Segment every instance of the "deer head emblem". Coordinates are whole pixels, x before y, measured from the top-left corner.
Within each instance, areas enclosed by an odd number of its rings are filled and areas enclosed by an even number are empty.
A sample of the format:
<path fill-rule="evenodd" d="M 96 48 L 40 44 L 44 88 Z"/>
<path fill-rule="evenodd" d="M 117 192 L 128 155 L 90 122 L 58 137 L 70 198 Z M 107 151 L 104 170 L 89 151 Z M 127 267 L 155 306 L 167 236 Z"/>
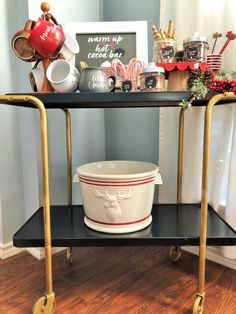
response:
<path fill-rule="evenodd" d="M 114 221 L 116 218 L 121 216 L 122 215 L 122 211 L 120 207 L 119 203 L 126 199 L 128 199 L 133 195 L 133 191 L 132 193 L 130 188 L 129 188 L 126 194 L 121 194 L 121 192 L 119 190 L 117 195 L 109 195 L 108 191 L 106 190 L 105 189 L 105 193 L 99 193 L 95 187 L 92 187 L 92 190 L 95 196 L 99 198 L 103 198 L 105 200 L 104 205 L 106 213 L 107 216 L 110 221 Z"/>

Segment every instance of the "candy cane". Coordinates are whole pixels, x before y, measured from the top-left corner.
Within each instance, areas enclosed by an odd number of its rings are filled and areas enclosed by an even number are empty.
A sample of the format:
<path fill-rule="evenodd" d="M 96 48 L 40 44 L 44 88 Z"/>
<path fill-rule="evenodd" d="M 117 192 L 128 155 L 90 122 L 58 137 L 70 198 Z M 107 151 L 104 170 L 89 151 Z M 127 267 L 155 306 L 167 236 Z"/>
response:
<path fill-rule="evenodd" d="M 136 58 L 132 58 L 129 62 L 128 65 L 124 65 L 119 59 L 113 59 L 111 66 L 112 70 L 113 73 L 118 76 L 121 76 L 123 80 L 128 80 L 135 81 L 138 75 L 141 73 L 144 66 L 144 63 L 140 61 Z"/>
<path fill-rule="evenodd" d="M 130 79 L 131 80 L 136 80 L 137 76 L 142 72 L 143 66 L 144 66 L 142 62 L 135 58 L 134 58 L 132 59 L 131 59 L 128 65 L 128 71 Z"/>
<path fill-rule="evenodd" d="M 117 76 L 121 76 L 125 81 L 126 77 L 126 69 L 123 63 L 118 59 L 113 59 L 111 66 L 112 68 L 113 74 L 114 72 Z"/>

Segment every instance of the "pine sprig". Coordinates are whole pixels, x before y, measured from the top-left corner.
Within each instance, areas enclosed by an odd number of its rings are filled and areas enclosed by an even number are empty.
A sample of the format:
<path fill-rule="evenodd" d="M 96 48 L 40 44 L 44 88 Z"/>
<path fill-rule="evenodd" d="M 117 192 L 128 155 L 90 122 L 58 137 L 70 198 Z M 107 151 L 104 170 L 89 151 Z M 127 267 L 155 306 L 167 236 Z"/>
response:
<path fill-rule="evenodd" d="M 202 82 L 200 78 L 198 78 L 194 80 L 192 86 L 190 90 L 192 95 L 189 101 L 185 100 L 182 100 L 179 104 L 183 109 L 187 109 L 191 107 L 192 103 L 195 99 L 197 99 L 205 97 L 208 91 L 208 89 L 206 85 Z"/>
<path fill-rule="evenodd" d="M 190 90 L 192 95 L 196 98 L 198 98 L 205 97 L 208 91 L 208 89 L 206 85 L 199 79 L 195 79 L 192 86 Z"/>
<path fill-rule="evenodd" d="M 187 109 L 191 107 L 191 105 L 190 101 L 188 101 L 184 99 L 178 104 L 178 105 L 184 109 Z"/>
<path fill-rule="evenodd" d="M 220 71 L 216 74 L 214 79 L 217 80 L 222 80 L 226 79 L 231 80 L 236 80 L 236 71 L 231 71 L 233 70 L 229 71 L 222 70 Z"/>

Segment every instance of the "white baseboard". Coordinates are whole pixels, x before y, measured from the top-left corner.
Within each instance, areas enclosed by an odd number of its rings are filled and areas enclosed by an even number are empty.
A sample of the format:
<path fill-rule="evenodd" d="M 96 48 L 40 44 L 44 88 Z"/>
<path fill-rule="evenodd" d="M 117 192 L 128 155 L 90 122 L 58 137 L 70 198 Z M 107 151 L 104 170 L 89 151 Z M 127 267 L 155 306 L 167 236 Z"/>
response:
<path fill-rule="evenodd" d="M 0 259 L 5 259 L 20 253 L 24 251 L 25 250 L 20 248 L 14 247 L 12 242 L 10 242 L 6 244 L 0 244 Z"/>
<path fill-rule="evenodd" d="M 29 252 L 30 254 L 39 260 L 44 259 L 45 257 L 45 255 L 44 248 L 26 248 L 28 249 L 21 248 L 14 247 L 12 242 L 10 242 L 6 244 L 0 244 L 0 259 L 6 259 L 10 257 L 25 251 Z M 52 248 L 52 254 L 55 254 L 62 251 L 66 249 L 67 248 L 61 247 L 57 247 L 59 248 Z"/>
<path fill-rule="evenodd" d="M 26 251 L 39 260 L 44 259 L 45 257 L 45 252 L 44 248 L 27 248 Z M 64 247 L 59 247 L 55 248 L 52 248 L 52 255 L 53 255 L 62 251 L 66 250 L 66 248 Z"/>
<path fill-rule="evenodd" d="M 206 257 L 207 259 L 232 269 L 236 270 L 236 259 L 230 259 L 226 258 L 219 253 L 219 248 L 217 247 L 207 247 L 206 253 Z M 187 251 L 196 255 L 199 255 L 199 251 L 198 247 L 194 246 L 183 246 L 182 249 Z"/>

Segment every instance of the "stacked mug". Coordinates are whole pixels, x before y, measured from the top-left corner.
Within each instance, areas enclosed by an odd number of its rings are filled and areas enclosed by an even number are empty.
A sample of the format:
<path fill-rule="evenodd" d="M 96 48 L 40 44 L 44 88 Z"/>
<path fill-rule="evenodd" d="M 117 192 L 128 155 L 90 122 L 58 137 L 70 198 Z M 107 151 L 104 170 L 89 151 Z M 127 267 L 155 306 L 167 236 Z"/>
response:
<path fill-rule="evenodd" d="M 39 18 L 36 22 L 32 20 L 27 20 L 24 29 L 19 31 L 13 36 L 12 43 L 12 48 L 15 54 L 22 60 L 28 62 L 35 62 L 35 63 L 29 75 L 31 86 L 34 92 L 42 91 L 46 91 L 44 87 L 45 78 L 51 91 L 55 91 L 61 93 L 69 93 L 78 91 L 85 92 L 108 92 L 114 90 L 116 81 L 114 76 L 108 76 L 104 69 L 96 68 L 87 68 L 81 69 L 81 74 L 71 62 L 74 57 L 79 51 L 79 45 L 75 38 L 63 32 L 62 28 L 51 14 L 48 13 Z"/>
<path fill-rule="evenodd" d="M 61 92 L 61 85 L 65 86 L 63 92 L 69 92 L 78 90 L 79 78 L 79 73 L 77 69 L 70 64 L 70 62 L 79 51 L 79 46 L 77 41 L 68 34 L 63 33 L 62 26 L 58 25 L 54 17 L 51 15 L 51 20 L 47 20 L 39 17 L 37 21 L 27 20 L 27 21 L 23 30 L 19 30 L 12 38 L 12 48 L 17 57 L 26 62 L 36 62 L 32 70 L 29 75 L 30 81 L 33 91 L 40 91 L 42 87 L 45 75 L 45 70 L 42 64 L 42 60 L 46 58 L 53 60 L 58 59 L 56 64 L 52 67 L 58 67 L 57 74 L 52 76 L 46 74 L 48 79 L 55 91 Z M 50 66 L 55 62 L 54 60 Z"/>

